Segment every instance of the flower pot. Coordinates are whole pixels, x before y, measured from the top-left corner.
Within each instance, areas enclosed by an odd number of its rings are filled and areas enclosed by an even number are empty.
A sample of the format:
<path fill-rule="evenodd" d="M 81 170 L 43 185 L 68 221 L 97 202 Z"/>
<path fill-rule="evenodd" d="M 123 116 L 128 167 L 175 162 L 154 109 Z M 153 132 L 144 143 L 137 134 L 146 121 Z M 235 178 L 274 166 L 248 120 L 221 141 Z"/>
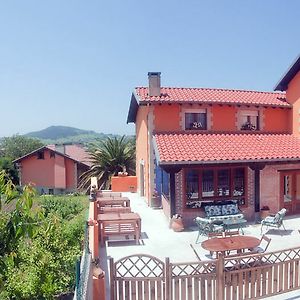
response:
<path fill-rule="evenodd" d="M 161 206 L 161 197 L 159 196 L 153 196 L 151 199 L 151 207 L 154 208 L 160 208 Z"/>
<path fill-rule="evenodd" d="M 172 228 L 175 232 L 179 232 L 184 230 L 184 228 L 181 216 L 180 218 L 173 217 L 170 222 L 170 228 Z"/>

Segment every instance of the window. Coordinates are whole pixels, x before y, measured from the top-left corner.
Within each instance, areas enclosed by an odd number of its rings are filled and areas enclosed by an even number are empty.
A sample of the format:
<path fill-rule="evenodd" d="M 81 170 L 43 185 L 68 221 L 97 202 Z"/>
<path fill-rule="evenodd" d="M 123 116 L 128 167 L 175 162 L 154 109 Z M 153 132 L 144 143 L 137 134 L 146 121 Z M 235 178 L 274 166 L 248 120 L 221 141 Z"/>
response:
<path fill-rule="evenodd" d="M 241 123 L 240 129 L 243 130 L 259 130 L 259 112 L 257 111 L 243 111 L 241 112 L 241 116 L 240 125 Z"/>
<path fill-rule="evenodd" d="M 199 189 L 198 185 L 199 181 L 199 176 L 197 171 L 191 170 L 187 173 L 186 188 L 187 196 L 188 200 L 198 200 L 199 194 Z"/>
<path fill-rule="evenodd" d="M 162 171 L 162 192 L 164 195 L 165 196 L 169 199 L 170 193 L 169 180 L 170 182 L 169 178 L 169 174 L 163 170 Z"/>
<path fill-rule="evenodd" d="M 217 189 L 217 195 L 220 196 L 229 196 L 230 194 L 230 170 L 228 169 L 224 169 L 226 170 L 218 170 L 217 173 L 218 174 L 217 181 L 218 182 Z"/>
<path fill-rule="evenodd" d="M 206 110 L 202 110 L 199 112 L 189 112 L 185 113 L 185 130 L 206 130 L 207 128 L 207 114 Z"/>
<path fill-rule="evenodd" d="M 235 199 L 239 201 L 241 205 L 245 204 L 245 197 L 246 175 L 245 168 L 220 168 L 207 169 L 199 169 L 187 170 L 185 174 L 186 198 L 186 208 L 194 208 L 201 207 L 201 201 L 233 200 Z"/>
<path fill-rule="evenodd" d="M 50 158 L 55 158 L 55 152 L 51 151 L 50 152 Z"/>
<path fill-rule="evenodd" d="M 37 151 L 37 159 L 44 159 L 44 152 L 43 151 L 39 151 L 38 153 Z"/>
<path fill-rule="evenodd" d="M 233 169 L 233 196 L 244 196 L 245 184 L 245 179 L 244 168 Z"/>
<path fill-rule="evenodd" d="M 202 197 L 210 197 L 214 196 L 214 174 L 212 170 L 206 170 L 208 171 L 203 171 L 202 176 Z"/>

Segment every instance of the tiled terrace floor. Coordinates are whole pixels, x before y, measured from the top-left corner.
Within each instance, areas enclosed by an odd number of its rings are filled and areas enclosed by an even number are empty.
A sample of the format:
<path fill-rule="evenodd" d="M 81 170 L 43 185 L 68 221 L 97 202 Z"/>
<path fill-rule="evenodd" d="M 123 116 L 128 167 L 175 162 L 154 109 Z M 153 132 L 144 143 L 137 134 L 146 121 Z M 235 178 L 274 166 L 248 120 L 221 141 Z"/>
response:
<path fill-rule="evenodd" d="M 188 228 L 182 232 L 175 232 L 169 228 L 169 224 L 161 209 L 153 209 L 149 208 L 143 199 L 136 194 L 132 193 L 124 193 L 123 195 L 130 198 L 132 211 L 139 213 L 142 220 L 142 240 L 139 246 L 133 242 L 123 242 L 113 241 L 106 243 L 106 247 L 100 250 L 101 264 L 108 274 L 107 266 L 109 257 L 113 257 L 115 261 L 125 256 L 135 254 L 149 254 L 157 257 L 163 261 L 165 257 L 169 257 L 171 262 L 186 262 L 197 261 L 197 257 L 190 246 L 192 244 L 201 258 L 204 260 L 210 259 L 206 250 L 202 249 L 201 242 L 207 239 L 204 235 L 201 238 L 200 243 L 196 244 L 197 231 L 197 227 Z M 286 217 L 284 223 L 287 230 L 268 229 L 267 234 L 272 240 L 267 251 L 273 251 L 288 248 L 300 246 L 300 235 L 298 231 L 300 228 L 300 216 Z M 244 230 L 245 235 L 255 236 L 259 238 L 261 237 L 259 224 L 250 224 Z M 268 298 L 269 299 L 300 299 L 300 289 L 299 291 Z"/>

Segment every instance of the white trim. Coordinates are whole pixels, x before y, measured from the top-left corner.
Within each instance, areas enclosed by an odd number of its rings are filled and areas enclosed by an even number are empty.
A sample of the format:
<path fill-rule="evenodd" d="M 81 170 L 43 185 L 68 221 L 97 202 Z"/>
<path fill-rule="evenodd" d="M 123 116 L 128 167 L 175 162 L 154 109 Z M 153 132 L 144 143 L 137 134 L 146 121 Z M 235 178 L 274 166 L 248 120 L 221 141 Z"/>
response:
<path fill-rule="evenodd" d="M 252 116 L 256 117 L 259 116 L 259 111 L 257 110 L 242 110 L 241 113 L 241 115 L 246 116 Z"/>
<path fill-rule="evenodd" d="M 198 129 L 202 131 L 209 130 L 211 130 L 211 111 L 210 107 L 198 108 L 187 108 L 183 107 L 180 112 L 182 117 L 181 118 L 181 126 L 182 130 L 187 131 L 194 131 L 185 128 L 185 114 L 188 113 L 206 113 L 206 122 L 207 128 L 203 130 L 204 129 Z"/>

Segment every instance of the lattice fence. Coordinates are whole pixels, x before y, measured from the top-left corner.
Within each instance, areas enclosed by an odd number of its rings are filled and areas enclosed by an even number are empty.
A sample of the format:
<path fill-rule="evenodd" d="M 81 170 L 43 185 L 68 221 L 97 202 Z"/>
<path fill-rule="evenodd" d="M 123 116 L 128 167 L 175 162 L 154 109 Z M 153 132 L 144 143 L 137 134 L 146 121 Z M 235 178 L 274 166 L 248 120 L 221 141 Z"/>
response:
<path fill-rule="evenodd" d="M 225 258 L 221 256 L 215 260 L 186 263 L 170 263 L 168 258 L 164 262 L 152 256 L 140 254 L 126 257 L 115 262 L 110 258 L 111 300 L 119 300 L 123 299 L 154 300 L 158 299 L 171 300 L 199 299 L 206 300 L 258 299 L 264 297 L 287 292 L 300 288 L 300 248 L 294 248 L 270 253 L 230 257 Z"/>
<path fill-rule="evenodd" d="M 120 299 L 135 299 L 139 300 L 148 299 L 164 299 L 165 291 L 165 263 L 155 257 L 148 255 L 135 255 L 126 257 L 114 263 L 113 258 L 110 259 L 111 281 L 111 299 L 117 300 Z"/>

